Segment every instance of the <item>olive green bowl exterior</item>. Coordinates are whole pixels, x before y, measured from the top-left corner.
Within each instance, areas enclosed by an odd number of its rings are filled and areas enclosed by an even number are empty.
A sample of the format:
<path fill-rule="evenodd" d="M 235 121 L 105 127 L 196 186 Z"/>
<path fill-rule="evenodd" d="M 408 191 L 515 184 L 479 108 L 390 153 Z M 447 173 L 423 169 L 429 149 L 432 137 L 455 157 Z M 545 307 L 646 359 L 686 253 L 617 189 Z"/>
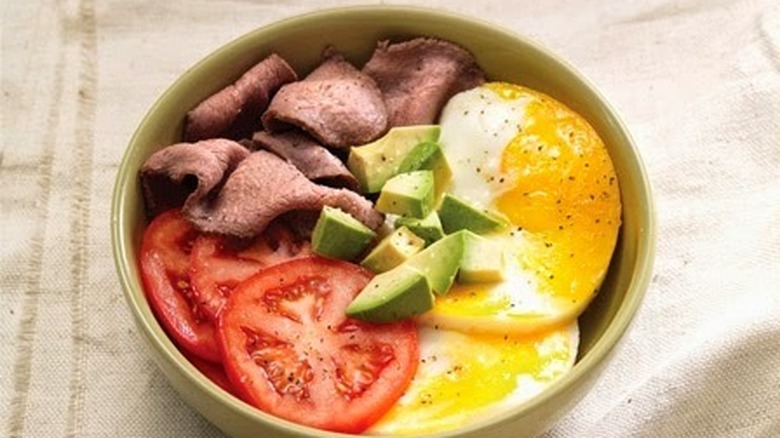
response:
<path fill-rule="evenodd" d="M 138 171 L 145 159 L 156 150 L 179 140 L 185 112 L 215 91 L 230 83 L 251 66 L 273 52 L 280 54 L 299 72 L 306 72 L 316 64 L 324 47 L 333 44 L 358 66 L 366 61 L 379 40 L 405 38 L 424 35 L 438 37 L 459 43 L 472 52 L 491 80 L 515 82 L 549 94 L 585 116 L 599 133 L 610 151 L 620 182 L 623 207 L 623 223 L 614 258 L 601 291 L 580 320 L 581 336 L 580 355 L 572 371 L 554 383 L 539 395 L 511 411 L 439 436 L 456 437 L 510 437 L 533 436 L 548 428 L 579 401 L 594 383 L 637 311 L 651 275 L 655 238 L 654 211 L 648 178 L 632 139 L 614 111 L 592 85 L 566 63 L 526 38 L 483 22 L 438 11 L 406 7 L 354 7 L 322 11 L 286 20 L 261 28 L 226 45 L 186 72 L 157 101 L 140 124 L 127 149 L 120 166 L 113 195 L 111 225 L 114 259 L 123 290 L 138 328 L 149 346 L 155 361 L 172 385 L 189 404 L 224 432 L 235 437 L 334 437 L 343 435 L 327 433 L 287 422 L 259 411 L 224 392 L 201 375 L 178 351 L 157 322 L 144 296 L 137 263 L 138 251 L 145 223 Z"/>

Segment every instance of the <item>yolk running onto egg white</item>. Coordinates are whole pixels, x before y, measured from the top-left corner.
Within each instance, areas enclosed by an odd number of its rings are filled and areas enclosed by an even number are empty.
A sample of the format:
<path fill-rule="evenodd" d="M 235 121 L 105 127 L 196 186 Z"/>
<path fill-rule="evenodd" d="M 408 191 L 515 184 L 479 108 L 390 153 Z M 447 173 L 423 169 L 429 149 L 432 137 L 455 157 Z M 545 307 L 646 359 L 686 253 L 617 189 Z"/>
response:
<path fill-rule="evenodd" d="M 423 333 L 421 362 L 418 374 L 406 394 L 375 427 L 374 431 L 383 433 L 420 434 L 450 429 L 474 419 L 483 409 L 490 408 L 494 414 L 506 406 L 531 398 L 539 390 L 567 371 L 573 363 L 576 352 L 578 332 L 575 325 L 535 336 L 483 335 L 476 336 L 431 329 Z M 444 345 L 455 345 L 451 349 Z"/>

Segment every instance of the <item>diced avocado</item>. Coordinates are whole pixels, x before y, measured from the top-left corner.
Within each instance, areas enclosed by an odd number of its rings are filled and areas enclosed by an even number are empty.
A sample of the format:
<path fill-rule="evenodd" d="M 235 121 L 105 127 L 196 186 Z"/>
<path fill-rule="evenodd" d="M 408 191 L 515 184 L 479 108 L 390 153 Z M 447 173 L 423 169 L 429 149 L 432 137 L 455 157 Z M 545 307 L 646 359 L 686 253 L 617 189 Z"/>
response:
<path fill-rule="evenodd" d="M 422 250 L 425 245 L 425 240 L 412 233 L 407 227 L 401 227 L 385 238 L 362 260 L 361 265 L 375 272 L 379 273 L 387 271 L 399 265 L 413 255 Z"/>
<path fill-rule="evenodd" d="M 436 294 L 442 295 L 448 292 L 453 283 L 462 260 L 464 242 L 463 233 L 456 233 L 447 236 L 439 240 L 407 260 L 405 264 L 414 268 L 426 276 L 431 287 Z"/>
<path fill-rule="evenodd" d="M 369 243 L 375 238 L 376 234 L 369 228 L 349 214 L 337 208 L 325 206 L 322 211 L 315 225 L 312 236 L 312 248 L 315 253 L 327 257 L 348 260 L 353 260 L 364 252 Z"/>
<path fill-rule="evenodd" d="M 434 203 L 434 176 L 431 170 L 421 170 L 397 175 L 389 179 L 384 186 L 376 203 L 376 209 L 380 212 L 410 217 L 422 218 L 426 216 L 432 211 Z"/>
<path fill-rule="evenodd" d="M 378 323 L 395 321 L 408 318 L 425 312 L 433 308 L 434 300 L 430 286 L 425 276 L 413 268 L 403 264 L 391 270 L 375 276 L 348 306 L 346 310 L 347 316 Z"/>
<path fill-rule="evenodd" d="M 394 226 L 397 228 L 406 227 L 415 234 L 425 240 L 426 246 L 444 237 L 444 234 L 441 222 L 437 213 L 433 211 L 424 218 L 414 218 L 400 217 L 395 221 Z"/>
<path fill-rule="evenodd" d="M 440 143 L 429 141 L 418 143 L 401 164 L 399 168 L 399 173 L 409 172 L 417 170 L 430 170 L 434 172 L 435 190 L 435 196 L 437 200 L 442 195 L 452 176 L 452 172 L 441 147 Z"/>
<path fill-rule="evenodd" d="M 396 127 L 389 130 L 385 136 L 371 143 L 351 148 L 347 163 L 349 169 L 359 182 L 364 193 L 375 193 L 379 192 L 387 180 L 399 173 L 399 167 L 416 145 L 422 142 L 438 140 L 440 129 L 438 125 L 418 125 L 414 126 Z"/>
<path fill-rule="evenodd" d="M 465 200 L 457 197 L 449 193 L 445 193 L 438 211 L 439 216 L 444 230 L 447 234 L 456 232 L 460 230 L 466 229 L 478 234 L 483 234 L 498 230 L 504 227 L 507 223 L 498 214 L 481 209 Z"/>
<path fill-rule="evenodd" d="M 493 282 L 503 280 L 504 262 L 504 245 L 502 240 L 491 239 L 473 233 L 469 231 L 464 231 L 464 246 L 463 255 L 457 277 L 457 280 L 462 283 L 470 283 Z"/>

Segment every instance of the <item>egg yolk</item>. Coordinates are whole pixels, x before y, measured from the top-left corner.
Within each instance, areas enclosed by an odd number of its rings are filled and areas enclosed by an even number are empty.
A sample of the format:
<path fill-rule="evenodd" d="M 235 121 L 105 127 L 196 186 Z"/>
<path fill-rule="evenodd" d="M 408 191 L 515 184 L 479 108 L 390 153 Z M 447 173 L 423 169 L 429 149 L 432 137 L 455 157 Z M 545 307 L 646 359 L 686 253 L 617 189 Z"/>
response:
<path fill-rule="evenodd" d="M 526 119 L 521 131 L 504 149 L 501 159 L 501 172 L 512 181 L 513 188 L 504 193 L 495 200 L 496 207 L 508 217 L 512 223 L 537 236 L 535 250 L 525 252 L 521 261 L 524 266 L 535 268 L 539 279 L 557 295 L 575 300 L 581 300 L 591 295 L 602 279 L 615 246 L 621 210 L 619 189 L 614 169 L 605 146 L 592 127 L 581 117 L 561 104 L 537 92 L 512 85 L 498 83 L 492 86 L 501 95 L 523 91 L 534 96 L 526 110 Z"/>

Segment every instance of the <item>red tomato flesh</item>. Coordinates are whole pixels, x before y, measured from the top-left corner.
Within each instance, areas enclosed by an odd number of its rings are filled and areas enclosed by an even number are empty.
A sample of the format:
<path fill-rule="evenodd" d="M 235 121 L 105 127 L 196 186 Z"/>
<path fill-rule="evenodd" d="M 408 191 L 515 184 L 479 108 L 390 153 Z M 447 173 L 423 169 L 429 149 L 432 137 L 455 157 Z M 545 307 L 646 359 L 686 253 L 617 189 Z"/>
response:
<path fill-rule="evenodd" d="M 198 233 L 180 214 L 177 210 L 171 210 L 157 216 L 150 224 L 143 237 L 140 255 L 140 268 L 146 296 L 159 322 L 178 345 L 190 353 L 207 361 L 221 362 L 221 354 L 215 338 L 215 328 L 197 300 L 191 284 L 189 271 L 191 250 Z"/>
<path fill-rule="evenodd" d="M 345 262 L 316 257 L 293 260 L 262 270 L 239 285 L 230 296 L 218 320 L 217 338 L 224 352 L 224 369 L 236 389 L 247 402 L 267 412 L 298 423 L 331 431 L 359 433 L 379 419 L 396 401 L 408 386 L 416 370 L 419 354 L 416 326 L 410 320 L 389 324 L 372 324 L 345 317 L 345 308 L 370 279 L 372 274 L 361 267 Z"/>
<path fill-rule="evenodd" d="M 294 258 L 312 255 L 310 244 L 306 241 L 296 237 L 289 229 L 279 223 L 272 223 L 260 236 L 248 242 L 222 236 L 202 234 L 196 239 L 192 249 L 190 273 L 192 284 L 208 318 L 216 319 L 231 292 L 239 283 L 262 269 Z"/>

